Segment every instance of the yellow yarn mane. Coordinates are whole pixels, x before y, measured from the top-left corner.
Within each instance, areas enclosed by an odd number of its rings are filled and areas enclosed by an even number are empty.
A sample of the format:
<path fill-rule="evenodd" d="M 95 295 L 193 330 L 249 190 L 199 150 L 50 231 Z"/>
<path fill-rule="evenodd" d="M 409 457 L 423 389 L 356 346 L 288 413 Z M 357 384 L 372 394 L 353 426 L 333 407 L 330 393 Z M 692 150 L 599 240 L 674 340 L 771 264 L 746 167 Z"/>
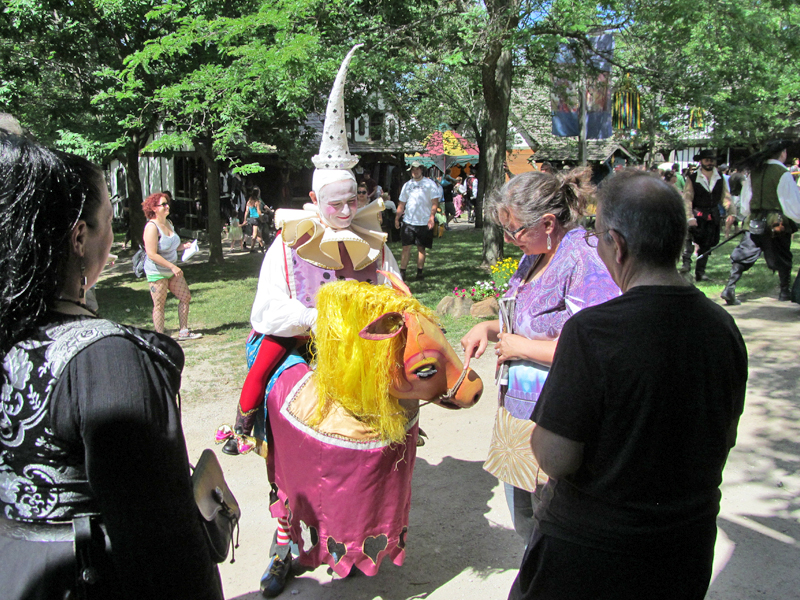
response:
<path fill-rule="evenodd" d="M 314 377 L 318 394 L 317 410 L 311 425 L 319 424 L 329 410 L 332 403 L 337 403 L 373 429 L 384 440 L 397 443 L 405 441 L 407 418 L 397 399 L 388 394 L 392 383 L 402 370 L 402 351 L 406 342 L 406 332 L 385 340 L 376 341 L 360 338 L 359 331 L 386 312 L 416 312 L 434 320 L 434 313 L 415 299 L 388 287 L 353 281 L 340 281 L 326 284 L 319 289 L 317 297 L 318 315 L 314 342 L 316 365 Z"/>

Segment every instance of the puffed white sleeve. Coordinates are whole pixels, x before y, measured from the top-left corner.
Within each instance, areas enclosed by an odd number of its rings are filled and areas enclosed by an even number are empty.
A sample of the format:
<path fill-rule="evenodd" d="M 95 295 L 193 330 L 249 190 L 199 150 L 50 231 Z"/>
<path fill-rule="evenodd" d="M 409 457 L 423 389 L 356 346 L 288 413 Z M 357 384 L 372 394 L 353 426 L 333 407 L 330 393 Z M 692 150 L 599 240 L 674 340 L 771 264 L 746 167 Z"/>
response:
<path fill-rule="evenodd" d="M 381 270 L 389 272 L 395 275 L 402 280 L 402 277 L 400 273 L 398 264 L 391 251 L 387 245 L 385 245 L 383 251 L 383 260 L 381 264 Z M 383 275 L 379 274 L 377 283 L 380 285 L 391 285 L 390 283 Z"/>
<path fill-rule="evenodd" d="M 251 312 L 251 324 L 254 330 L 263 334 L 290 337 L 306 335 L 316 322 L 316 308 L 306 308 L 299 300 L 291 298 L 286 273 L 286 265 L 282 238 L 279 234 L 275 239 L 265 255 L 261 268 L 256 295 Z"/>
<path fill-rule="evenodd" d="M 751 177 L 747 176 L 742 186 L 740 197 L 740 210 L 742 215 L 746 217 L 750 215 L 750 201 L 752 197 L 752 191 L 750 178 Z"/>
<path fill-rule="evenodd" d="M 786 171 L 782 176 L 779 182 L 778 191 L 779 200 L 784 214 L 797 223 L 800 223 L 800 189 L 795 182 L 790 172 Z"/>

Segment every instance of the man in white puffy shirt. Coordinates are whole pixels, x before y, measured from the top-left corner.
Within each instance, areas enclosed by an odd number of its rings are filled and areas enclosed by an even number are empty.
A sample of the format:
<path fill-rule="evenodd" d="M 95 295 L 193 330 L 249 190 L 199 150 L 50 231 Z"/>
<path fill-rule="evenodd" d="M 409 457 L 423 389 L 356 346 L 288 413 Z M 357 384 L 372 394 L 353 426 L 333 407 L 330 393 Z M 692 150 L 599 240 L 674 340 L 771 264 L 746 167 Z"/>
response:
<path fill-rule="evenodd" d="M 406 280 L 406 271 L 410 256 L 411 246 L 415 245 L 418 249 L 417 266 L 417 280 L 422 280 L 426 251 L 432 247 L 433 241 L 436 214 L 441 196 L 440 187 L 432 180 L 423 176 L 422 165 L 418 162 L 413 162 L 410 167 L 412 179 L 405 183 L 400 194 L 398 208 L 394 226 L 401 229 L 402 251 L 400 269 L 402 277 Z"/>

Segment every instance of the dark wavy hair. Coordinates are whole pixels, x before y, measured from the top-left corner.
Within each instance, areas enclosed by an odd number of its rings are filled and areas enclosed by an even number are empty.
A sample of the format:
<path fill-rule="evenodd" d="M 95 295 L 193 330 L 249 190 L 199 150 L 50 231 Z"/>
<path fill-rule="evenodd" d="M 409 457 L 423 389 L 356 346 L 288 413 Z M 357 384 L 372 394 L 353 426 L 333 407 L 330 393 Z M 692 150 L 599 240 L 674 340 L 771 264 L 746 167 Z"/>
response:
<path fill-rule="evenodd" d="M 74 226 L 81 218 L 91 227 L 97 226 L 97 212 L 101 202 L 102 172 L 95 166 L 81 157 L 49 149 L 19 136 L 0 131 L 0 271 L 3 275 L 0 285 L 0 356 L 4 354 L 28 332 L 44 315 L 56 298 L 62 283 L 63 271 L 69 256 L 69 237 Z"/>
<path fill-rule="evenodd" d="M 736 168 L 749 170 L 752 172 L 758 172 L 766 169 L 768 159 L 776 159 L 786 150 L 791 146 L 791 142 L 787 140 L 774 140 L 769 142 L 758 152 L 737 163 Z"/>

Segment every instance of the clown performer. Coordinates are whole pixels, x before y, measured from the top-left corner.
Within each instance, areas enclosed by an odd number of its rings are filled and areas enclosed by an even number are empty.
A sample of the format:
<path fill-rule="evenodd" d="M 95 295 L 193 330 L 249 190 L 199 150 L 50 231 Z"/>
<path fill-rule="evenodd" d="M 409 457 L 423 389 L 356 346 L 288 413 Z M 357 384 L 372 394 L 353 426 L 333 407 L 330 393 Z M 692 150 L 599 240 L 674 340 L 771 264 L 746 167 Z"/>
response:
<path fill-rule="evenodd" d="M 253 449 L 252 431 L 259 407 L 263 406 L 267 382 L 289 353 L 306 342 L 316 323 L 316 291 L 325 283 L 342 279 L 389 285 L 379 270 L 400 276 L 397 263 L 386 243 L 387 234 L 381 230 L 378 217 L 385 205 L 379 200 L 357 211 L 356 178 L 352 170 L 359 158 L 351 154 L 347 143 L 343 94 L 348 64 L 360 44 L 353 47 L 343 61 L 330 94 L 319 153 L 311 158 L 315 168 L 312 179 L 311 204 L 306 204 L 303 210 L 280 209 L 276 211 L 276 224 L 281 230 L 264 257 L 251 316 L 253 331 L 248 339 L 248 357 L 252 364 L 241 393 L 233 432 L 224 426 L 217 431 L 217 442 L 226 441 L 221 451 L 235 455 Z M 285 542 L 288 535 L 280 523 L 276 540 Z"/>

